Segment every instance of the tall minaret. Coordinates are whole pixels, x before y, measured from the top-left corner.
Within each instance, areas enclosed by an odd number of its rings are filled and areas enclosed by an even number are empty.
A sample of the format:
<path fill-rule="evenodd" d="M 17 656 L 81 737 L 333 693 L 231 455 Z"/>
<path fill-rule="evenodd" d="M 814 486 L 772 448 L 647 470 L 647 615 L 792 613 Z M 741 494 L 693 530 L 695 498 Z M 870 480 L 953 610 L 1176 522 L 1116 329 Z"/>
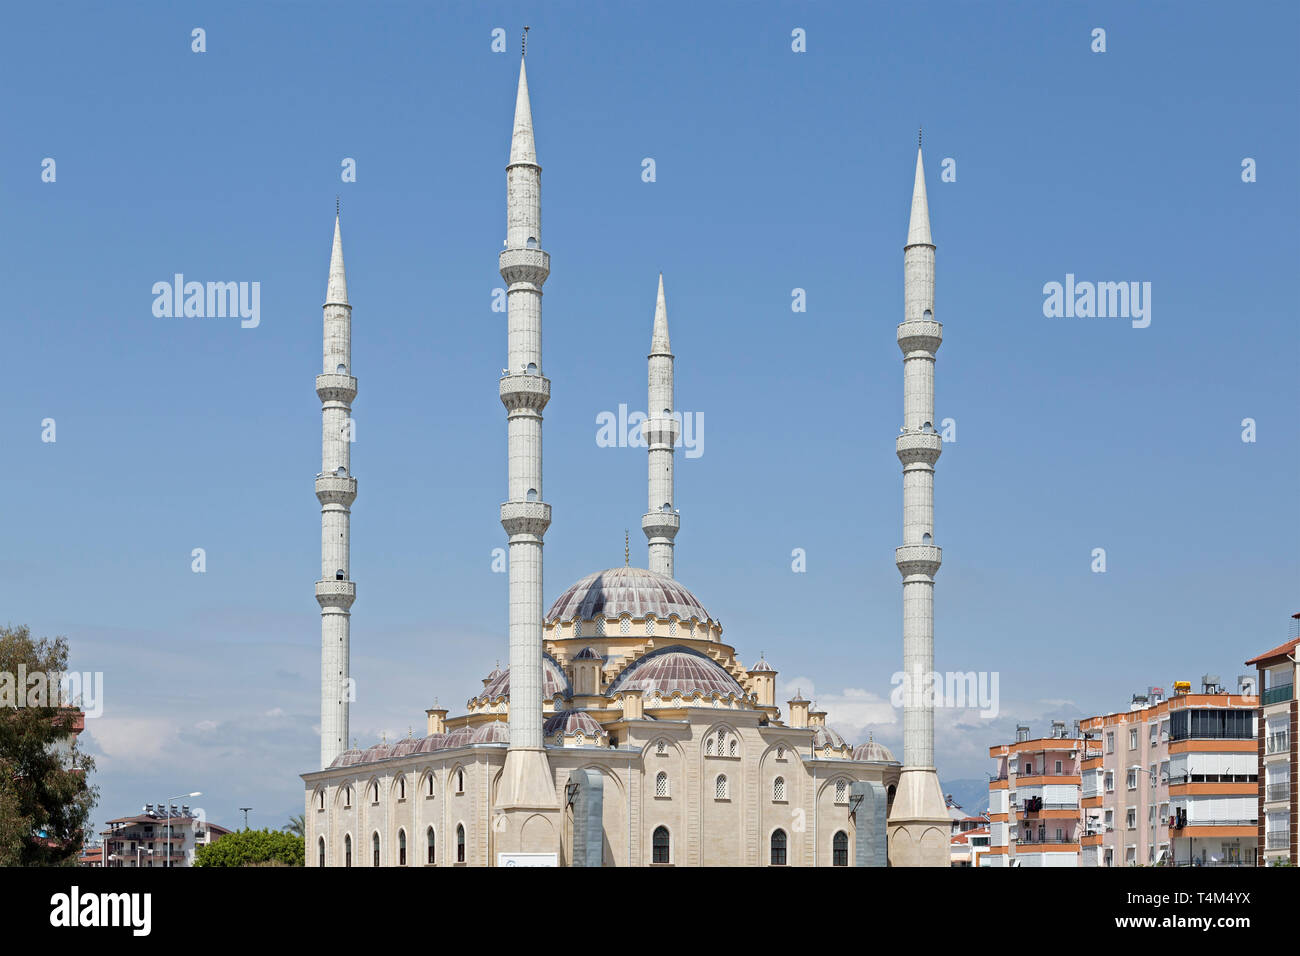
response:
<path fill-rule="evenodd" d="M 897 340 L 904 357 L 904 423 L 896 442 L 896 453 L 903 465 L 903 545 L 896 550 L 896 564 L 903 577 L 903 659 L 904 669 L 903 766 L 889 818 L 890 863 L 896 866 L 949 866 L 949 819 L 933 760 L 933 703 L 924 692 L 933 667 L 933 580 L 941 562 L 942 550 L 934 545 L 933 483 L 934 467 L 942 449 L 942 438 L 934 426 L 934 358 L 942 338 L 942 325 L 934 319 L 934 277 L 935 247 L 932 241 L 919 137 L 908 237 L 904 248 L 905 314 L 897 329 Z"/>
<path fill-rule="evenodd" d="M 498 795 L 498 806 L 510 808 L 554 806 L 555 794 L 541 738 L 542 700 L 543 536 L 551 521 L 551 507 L 543 501 L 542 470 L 542 411 L 550 397 L 550 382 L 542 373 L 541 322 L 542 287 L 550 272 L 549 255 L 541 249 L 540 167 L 537 161 L 525 63 L 521 56 L 512 139 L 507 174 L 507 236 L 499 260 L 500 274 L 507 284 L 508 336 L 507 365 L 499 382 L 499 394 L 507 413 L 508 499 L 500 506 L 501 524 L 508 535 L 510 704 L 509 709 L 510 741 Z"/>
<path fill-rule="evenodd" d="M 322 403 L 322 469 L 314 485 L 322 511 L 322 574 L 314 589 L 322 614 L 321 764 L 326 767 L 347 748 L 351 691 L 349 655 L 350 608 L 355 599 L 355 583 L 351 580 L 349 563 L 350 507 L 357 494 L 357 480 L 350 475 L 350 447 L 353 436 L 351 404 L 357 393 L 357 381 L 351 374 L 350 349 L 351 313 L 346 284 L 339 219 L 337 209 L 327 289 L 323 311 L 324 340 L 323 373 L 316 378 L 316 391 Z"/>
<path fill-rule="evenodd" d="M 648 541 L 650 570 L 673 578 L 674 539 L 680 527 L 680 518 L 674 509 L 674 449 L 678 428 L 674 413 L 674 359 L 670 344 L 662 273 L 660 273 L 650 352 L 648 358 L 648 397 L 647 418 L 642 427 L 648 446 L 648 512 L 643 516 L 642 527 Z"/>

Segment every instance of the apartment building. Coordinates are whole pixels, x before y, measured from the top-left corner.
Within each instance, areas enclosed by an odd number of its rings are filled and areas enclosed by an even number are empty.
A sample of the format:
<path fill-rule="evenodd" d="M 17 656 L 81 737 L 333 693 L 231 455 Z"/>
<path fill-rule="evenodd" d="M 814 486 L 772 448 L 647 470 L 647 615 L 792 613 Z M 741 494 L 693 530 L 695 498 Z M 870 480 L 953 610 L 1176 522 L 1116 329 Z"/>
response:
<path fill-rule="evenodd" d="M 1297 769 L 1300 765 L 1298 749 L 1298 704 L 1295 690 L 1300 672 L 1296 659 L 1300 641 L 1300 614 L 1293 615 L 1290 640 L 1245 662 L 1256 667 L 1261 709 L 1256 746 L 1256 756 L 1260 785 L 1258 795 L 1257 861 L 1261 865 L 1300 864 L 1297 851 L 1298 805 Z"/>
<path fill-rule="evenodd" d="M 989 847 L 979 866 L 1068 867 L 1079 866 L 1083 828 L 1081 797 L 1083 741 L 1076 721 L 1073 734 L 1067 733 L 1064 721 L 1053 721 L 1050 737 L 1031 738 L 1029 726 L 1018 726 L 1016 742 L 990 747 L 990 757 L 995 760 L 996 772 L 989 784 Z"/>
<path fill-rule="evenodd" d="M 100 832 L 103 839 L 101 865 L 120 868 L 187 867 L 192 865 L 197 848 L 212 842 L 232 831 L 218 825 L 206 822 L 187 806 L 166 805 L 145 805 L 141 814 L 108 821 L 108 829 Z"/>

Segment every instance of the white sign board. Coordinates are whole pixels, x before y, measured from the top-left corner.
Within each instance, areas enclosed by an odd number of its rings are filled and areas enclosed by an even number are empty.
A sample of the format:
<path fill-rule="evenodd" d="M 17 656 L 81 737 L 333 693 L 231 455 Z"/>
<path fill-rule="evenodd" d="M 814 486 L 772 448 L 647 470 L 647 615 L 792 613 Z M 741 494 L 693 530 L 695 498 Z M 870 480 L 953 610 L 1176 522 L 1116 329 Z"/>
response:
<path fill-rule="evenodd" d="M 500 852 L 498 856 L 498 866 L 511 867 L 558 867 L 558 853 L 508 853 Z"/>

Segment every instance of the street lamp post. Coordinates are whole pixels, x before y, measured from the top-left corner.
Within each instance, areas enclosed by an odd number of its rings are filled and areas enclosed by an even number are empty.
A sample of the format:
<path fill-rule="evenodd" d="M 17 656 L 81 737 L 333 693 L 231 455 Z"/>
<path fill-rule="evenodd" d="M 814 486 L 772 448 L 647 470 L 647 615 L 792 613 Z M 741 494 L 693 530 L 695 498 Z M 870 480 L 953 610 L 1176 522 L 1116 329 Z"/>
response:
<path fill-rule="evenodd" d="M 172 867 L 172 850 L 170 842 L 171 838 L 171 817 L 170 812 L 171 800 L 189 798 L 201 796 L 201 792 L 195 792 L 179 795 L 168 799 L 167 804 L 167 811 L 166 830 L 167 834 L 166 847 L 166 860 L 164 866 L 168 867 Z"/>

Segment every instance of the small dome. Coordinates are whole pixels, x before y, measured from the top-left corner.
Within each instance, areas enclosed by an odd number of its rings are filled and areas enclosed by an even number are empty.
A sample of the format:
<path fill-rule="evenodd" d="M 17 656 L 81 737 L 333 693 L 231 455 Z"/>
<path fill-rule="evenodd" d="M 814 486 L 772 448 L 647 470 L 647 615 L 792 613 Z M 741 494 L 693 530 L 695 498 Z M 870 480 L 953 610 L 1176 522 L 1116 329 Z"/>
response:
<path fill-rule="evenodd" d="M 438 749 L 452 749 L 465 746 L 472 742 L 473 730 L 466 726 L 462 726 L 445 735 Z"/>
<path fill-rule="evenodd" d="M 442 748 L 446 735 L 444 734 L 434 734 L 424 737 L 417 741 L 417 748 L 412 752 L 419 753 L 428 753 Z"/>
<path fill-rule="evenodd" d="M 857 746 L 853 752 L 853 759 L 863 761 L 888 762 L 896 762 L 896 759 L 890 750 L 874 740 L 870 740 Z"/>
<path fill-rule="evenodd" d="M 574 658 L 574 660 L 602 660 L 602 657 L 592 647 L 588 646 L 582 649 Z"/>
<path fill-rule="evenodd" d="M 470 744 L 495 743 L 509 743 L 509 730 L 507 722 L 499 720 L 494 720 L 480 726 L 474 730 L 470 738 Z"/>
<path fill-rule="evenodd" d="M 543 674 L 543 688 L 542 695 L 544 700 L 551 701 L 558 695 L 568 698 L 572 696 L 572 689 L 566 676 L 557 661 L 547 653 L 542 655 Z M 508 668 L 498 674 L 484 689 L 480 697 L 489 700 L 508 699 L 510 687 L 510 670 Z"/>
<path fill-rule="evenodd" d="M 398 742 L 392 746 L 390 757 L 404 756 L 416 751 L 420 741 L 413 738 L 408 738 Z"/>
<path fill-rule="evenodd" d="M 570 711 L 555 713 L 544 722 L 542 734 L 543 738 L 549 738 L 559 735 L 566 737 L 573 737 L 581 734 L 594 740 L 608 735 L 595 718 L 585 711 Z"/>
<path fill-rule="evenodd" d="M 362 751 L 358 749 L 350 749 L 343 752 L 333 760 L 329 766 L 332 768 L 352 766 L 362 761 Z"/>
<path fill-rule="evenodd" d="M 775 669 L 763 658 L 761 656 L 759 660 L 750 670 L 750 673 L 776 673 Z"/>
<path fill-rule="evenodd" d="M 680 645 L 676 645 L 647 654 L 631 664 L 615 681 L 607 693 L 612 697 L 624 690 L 640 690 L 648 701 L 656 692 L 665 699 L 679 692 L 683 697 L 712 696 L 744 698 L 744 691 L 732 676 L 720 665 L 708 657 Z"/>
<path fill-rule="evenodd" d="M 575 583 L 558 598 L 546 614 L 546 623 L 590 620 L 596 618 L 615 619 L 625 614 L 637 619 L 652 616 L 663 621 L 675 615 L 679 620 L 712 620 L 707 611 L 694 595 L 673 578 L 642 568 L 618 567 L 594 573 Z"/>
<path fill-rule="evenodd" d="M 828 746 L 834 750 L 848 749 L 849 746 L 842 736 L 832 728 L 828 726 L 818 726 L 815 730 L 812 741 L 813 750 L 822 750 Z"/>

